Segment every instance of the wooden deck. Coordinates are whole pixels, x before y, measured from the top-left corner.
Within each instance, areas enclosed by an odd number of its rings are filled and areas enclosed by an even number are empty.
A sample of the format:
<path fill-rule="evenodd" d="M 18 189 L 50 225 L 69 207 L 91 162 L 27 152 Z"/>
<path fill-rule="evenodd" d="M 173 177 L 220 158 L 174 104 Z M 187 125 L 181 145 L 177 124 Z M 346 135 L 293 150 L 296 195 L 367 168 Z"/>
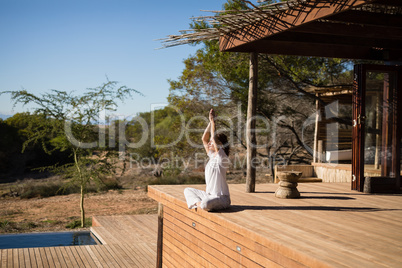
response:
<path fill-rule="evenodd" d="M 245 185 L 230 185 L 232 207 L 226 211 L 212 213 L 187 209 L 183 193 L 185 186 L 150 186 L 148 194 L 163 205 L 163 239 L 162 254 L 163 266 L 168 267 L 186 266 L 191 267 L 205 266 L 230 267 L 402 267 L 402 195 L 369 195 L 350 190 L 350 183 L 304 183 L 297 186 L 303 198 L 297 199 L 280 199 L 273 197 L 278 184 L 265 184 L 256 186 L 257 193 L 245 193 Z M 195 185 L 194 188 L 204 189 L 204 185 Z"/>
<path fill-rule="evenodd" d="M 131 216 L 101 216 L 93 218 L 93 226 L 91 230 L 103 244 L 100 245 L 35 248 L 11 249 L 4 249 L 0 250 L 0 267 L 65 267 L 155 267 L 156 263 L 156 249 L 157 219 L 157 215 L 135 215 Z"/>

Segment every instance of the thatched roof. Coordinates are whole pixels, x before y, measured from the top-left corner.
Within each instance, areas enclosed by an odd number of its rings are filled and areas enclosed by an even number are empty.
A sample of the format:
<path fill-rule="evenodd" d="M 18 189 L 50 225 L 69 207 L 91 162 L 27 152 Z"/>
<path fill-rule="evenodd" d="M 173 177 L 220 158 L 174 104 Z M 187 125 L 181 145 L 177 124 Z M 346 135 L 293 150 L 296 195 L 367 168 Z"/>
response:
<path fill-rule="evenodd" d="M 250 9 L 244 10 L 229 10 L 213 11 L 201 10 L 204 12 L 213 13 L 210 15 L 189 18 L 195 22 L 204 22 L 211 27 L 210 28 L 202 29 L 196 29 L 180 30 L 178 35 L 169 35 L 167 38 L 161 39 L 164 47 L 169 47 L 203 41 L 216 40 L 222 35 L 237 31 L 241 31 L 243 28 L 261 20 L 270 17 L 278 16 L 283 12 L 289 9 L 297 9 L 310 0 L 292 0 L 271 4 L 263 4 L 256 6 L 249 1 L 239 0 L 248 4 Z M 267 1 L 258 1 L 262 3 Z"/>
<path fill-rule="evenodd" d="M 356 47 L 369 43 L 370 48 L 389 49 L 396 49 L 398 56 L 402 40 L 402 1 L 398 0 L 292 0 L 271 4 L 267 4 L 262 0 L 258 6 L 248 1 L 240 0 L 247 4 L 248 9 L 242 10 L 207 11 L 210 15 L 190 18 L 195 22 L 205 22 L 210 28 L 182 30 L 179 35 L 171 35 L 162 40 L 163 47 L 168 47 L 210 40 L 220 40 L 220 50 L 225 51 L 238 51 L 243 52 L 254 51 L 263 53 L 284 54 L 280 49 L 267 50 L 267 47 L 275 47 L 276 42 L 271 46 L 270 39 L 283 42 L 297 42 L 307 39 L 303 36 L 305 32 L 308 39 L 312 36 L 313 43 L 319 43 L 313 38 L 327 40 L 327 43 L 334 43 L 333 39 L 339 39 L 339 44 L 343 46 Z M 368 58 L 359 55 L 358 58 Z M 265 40 L 263 44 L 259 40 Z M 311 55 L 315 56 L 326 56 L 324 55 Z M 351 57 L 351 54 L 344 57 Z"/>

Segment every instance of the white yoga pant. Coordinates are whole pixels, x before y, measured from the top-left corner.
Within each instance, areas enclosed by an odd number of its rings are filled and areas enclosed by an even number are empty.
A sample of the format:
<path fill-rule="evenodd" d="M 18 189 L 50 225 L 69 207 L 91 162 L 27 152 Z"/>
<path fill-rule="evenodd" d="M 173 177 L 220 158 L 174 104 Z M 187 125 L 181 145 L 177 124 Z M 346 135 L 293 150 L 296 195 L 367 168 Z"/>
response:
<path fill-rule="evenodd" d="M 207 211 L 224 209 L 229 207 L 231 202 L 230 197 L 229 195 L 213 196 L 208 194 L 204 191 L 192 188 L 185 188 L 184 190 L 184 194 L 186 199 L 188 208 L 191 209 L 197 207 L 197 202 L 201 202 L 200 206 L 202 209 Z"/>

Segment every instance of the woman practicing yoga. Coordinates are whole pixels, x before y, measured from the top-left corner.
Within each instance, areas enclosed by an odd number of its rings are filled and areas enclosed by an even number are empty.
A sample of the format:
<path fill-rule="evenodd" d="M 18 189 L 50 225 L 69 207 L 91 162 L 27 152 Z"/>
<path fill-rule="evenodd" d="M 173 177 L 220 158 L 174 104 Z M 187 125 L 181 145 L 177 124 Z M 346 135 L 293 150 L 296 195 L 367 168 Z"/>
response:
<path fill-rule="evenodd" d="M 209 113 L 209 123 L 203 134 L 202 139 L 203 145 L 209 157 L 209 160 L 205 168 L 206 191 L 204 191 L 192 188 L 187 188 L 183 191 L 187 202 L 188 208 L 199 208 L 208 211 L 224 209 L 230 206 L 231 202 L 228 185 L 226 181 L 226 172 L 229 166 L 229 161 L 228 157 L 230 148 L 226 134 L 221 133 L 215 134 L 215 122 L 214 120 L 215 114 L 212 108 Z"/>

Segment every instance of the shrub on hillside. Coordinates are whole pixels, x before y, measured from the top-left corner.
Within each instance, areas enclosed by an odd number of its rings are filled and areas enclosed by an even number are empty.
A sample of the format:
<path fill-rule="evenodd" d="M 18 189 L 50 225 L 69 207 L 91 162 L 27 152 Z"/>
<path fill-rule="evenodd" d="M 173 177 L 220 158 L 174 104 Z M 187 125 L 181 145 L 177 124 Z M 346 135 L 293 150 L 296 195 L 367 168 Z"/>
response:
<path fill-rule="evenodd" d="M 202 184 L 206 183 L 204 177 L 200 176 L 192 175 L 183 175 L 179 176 L 166 176 L 158 177 L 152 180 L 147 184 L 152 185 L 168 185 L 187 184 Z"/>
<path fill-rule="evenodd" d="M 80 187 L 76 185 L 71 184 L 67 184 L 63 179 L 59 178 L 51 178 L 53 179 L 39 180 L 29 179 L 18 182 L 9 190 L 17 196 L 24 199 L 35 198 L 42 198 L 54 196 L 59 195 L 66 195 L 76 193 L 80 193 Z M 96 192 L 101 192 L 113 189 L 114 190 L 122 188 L 118 181 L 113 179 L 108 179 L 104 184 L 100 185 L 96 185 L 90 184 L 87 188 L 87 193 Z"/>

